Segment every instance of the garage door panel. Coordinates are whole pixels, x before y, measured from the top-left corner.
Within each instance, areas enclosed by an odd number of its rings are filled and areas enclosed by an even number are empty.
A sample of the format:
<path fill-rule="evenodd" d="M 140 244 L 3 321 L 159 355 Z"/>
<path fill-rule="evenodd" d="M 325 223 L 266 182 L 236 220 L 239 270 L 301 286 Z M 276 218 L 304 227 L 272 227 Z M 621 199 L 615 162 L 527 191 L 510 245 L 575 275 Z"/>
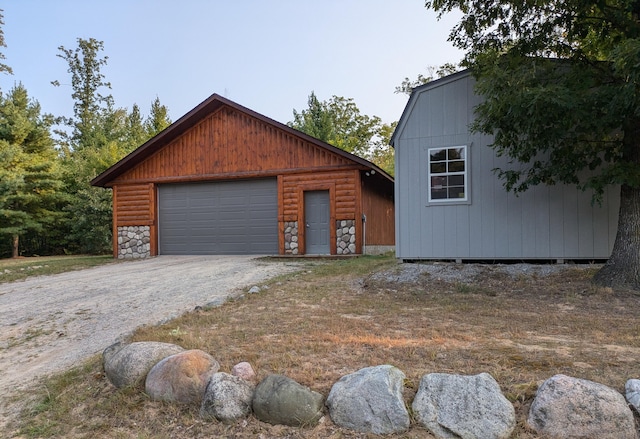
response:
<path fill-rule="evenodd" d="M 277 207 L 277 184 L 275 179 L 226 182 L 161 185 L 158 192 L 159 250 L 160 254 L 276 254 L 278 250 Z"/>

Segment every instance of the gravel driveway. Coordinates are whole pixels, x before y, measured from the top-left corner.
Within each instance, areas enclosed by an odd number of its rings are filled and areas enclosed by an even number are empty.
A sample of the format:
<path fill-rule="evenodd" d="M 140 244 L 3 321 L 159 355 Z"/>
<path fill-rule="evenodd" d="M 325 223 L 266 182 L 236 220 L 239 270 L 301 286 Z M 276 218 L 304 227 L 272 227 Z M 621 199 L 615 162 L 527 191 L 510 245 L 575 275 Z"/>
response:
<path fill-rule="evenodd" d="M 161 256 L 156 258 L 126 262 L 49 276 L 42 276 L 0 285 L 0 398 L 35 382 L 35 378 L 74 366 L 145 324 L 156 324 L 208 303 L 221 301 L 245 287 L 249 287 L 276 275 L 295 270 L 298 263 L 266 261 L 247 256 Z"/>

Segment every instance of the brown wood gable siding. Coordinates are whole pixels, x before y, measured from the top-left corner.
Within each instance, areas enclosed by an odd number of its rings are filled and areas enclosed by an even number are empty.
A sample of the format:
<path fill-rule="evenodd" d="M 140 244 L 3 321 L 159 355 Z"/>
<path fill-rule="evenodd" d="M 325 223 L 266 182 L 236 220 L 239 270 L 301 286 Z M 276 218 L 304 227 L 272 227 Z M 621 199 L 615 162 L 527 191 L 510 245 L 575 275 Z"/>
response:
<path fill-rule="evenodd" d="M 260 120 L 235 110 L 225 107 L 205 118 L 184 134 L 130 170 L 124 173 L 113 181 L 113 185 L 125 182 L 159 182 L 209 180 L 229 178 L 244 178 L 273 176 L 287 172 L 291 173 L 313 169 L 323 170 L 333 167 L 352 168 L 361 166 L 324 148 L 302 140 Z"/>
<path fill-rule="evenodd" d="M 366 227 L 365 245 L 395 245 L 395 219 L 393 185 L 386 182 L 382 183 L 379 180 L 375 182 L 365 176 L 362 181 L 362 212 L 367 216 Z"/>

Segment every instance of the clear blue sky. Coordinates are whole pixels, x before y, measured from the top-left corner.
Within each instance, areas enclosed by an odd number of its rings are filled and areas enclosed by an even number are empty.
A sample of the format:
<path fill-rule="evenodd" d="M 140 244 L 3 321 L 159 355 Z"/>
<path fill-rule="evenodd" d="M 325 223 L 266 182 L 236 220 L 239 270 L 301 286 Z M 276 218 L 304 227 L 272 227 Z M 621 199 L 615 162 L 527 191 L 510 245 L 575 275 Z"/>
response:
<path fill-rule="evenodd" d="M 67 85 L 56 88 L 50 84 L 52 80 L 70 84 L 66 62 L 57 56 L 59 46 L 75 50 L 78 38 L 103 40 L 108 63 L 103 72 L 110 83 L 116 106 L 129 108 L 136 102 L 145 116 L 156 96 L 167 106 L 174 121 L 215 92 L 284 124 L 292 119 L 292 111 L 306 108 L 308 94 L 313 90 L 321 101 L 336 95 L 354 99 L 363 114 L 380 116 L 386 123 L 399 119 L 408 97 L 393 92 L 405 77 L 415 78 L 429 67 L 459 61 L 463 56 L 446 39 L 457 17 L 451 15 L 438 22 L 434 13 L 425 9 L 423 0 L 57 0 L 15 0 L 3 3 L 6 63 L 14 69 L 14 76 L 0 75 L 0 88 L 7 91 L 14 83 L 22 82 L 32 98 L 39 101 L 45 113 L 72 116 L 71 88 Z"/>

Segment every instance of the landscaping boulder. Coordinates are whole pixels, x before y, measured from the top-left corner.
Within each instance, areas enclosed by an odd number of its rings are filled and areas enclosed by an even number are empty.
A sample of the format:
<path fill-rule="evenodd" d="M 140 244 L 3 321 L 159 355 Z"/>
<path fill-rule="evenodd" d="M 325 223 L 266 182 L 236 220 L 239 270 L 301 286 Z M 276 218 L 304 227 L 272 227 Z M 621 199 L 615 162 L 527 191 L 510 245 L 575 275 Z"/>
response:
<path fill-rule="evenodd" d="M 633 415 L 624 398 L 620 393 L 604 385 L 586 380 L 571 377 L 559 374 L 545 381 L 538 390 L 529 412 L 528 423 L 535 431 L 547 437 L 567 439 L 587 438 L 600 439 L 637 439 Z"/>
<path fill-rule="evenodd" d="M 632 405 L 636 411 L 640 413 L 640 379 L 631 379 L 626 382 L 625 388 L 625 394 L 627 402 Z"/>
<path fill-rule="evenodd" d="M 278 424 L 292 426 L 308 426 L 316 424 L 323 414 L 323 403 L 324 397 L 320 394 L 305 387 L 285 376 L 272 374 L 266 377 L 256 388 L 252 405 L 255 417 L 261 421 L 276 425 Z"/>
<path fill-rule="evenodd" d="M 252 402 L 255 388 L 253 384 L 239 377 L 225 373 L 219 372 L 212 376 L 206 388 L 200 411 L 201 417 L 209 420 L 213 418 L 224 423 L 232 423 L 240 419 L 247 417 L 251 412 Z"/>
<path fill-rule="evenodd" d="M 398 368 L 388 365 L 382 365 L 364 368 L 352 374 L 344 376 L 334 384 L 327 399 L 327 405 L 331 419 L 336 425 L 365 433 L 384 434 L 400 433 L 410 427 L 410 419 L 403 400 L 403 393 L 405 374 Z"/>
<path fill-rule="evenodd" d="M 189 350 L 168 357 L 162 360 L 153 367 L 148 374 L 145 385 L 146 393 L 153 399 L 189 404 L 194 403 L 201 404 L 207 385 L 212 375 L 219 370 L 219 363 L 210 355 L 200 350 Z"/>
<path fill-rule="evenodd" d="M 157 342 L 137 342 L 126 344 L 118 342 L 106 348 L 103 352 L 103 365 L 105 373 L 110 382 L 118 388 L 122 388 L 135 385 L 144 381 L 147 374 L 154 365 L 164 358 L 177 353 L 184 351 L 182 347 L 174 344 Z"/>
<path fill-rule="evenodd" d="M 256 374 L 251 365 L 247 362 L 242 362 L 233 366 L 231 373 L 233 375 L 241 378 L 245 380 L 253 382 L 256 378 Z"/>
<path fill-rule="evenodd" d="M 492 376 L 486 373 L 472 376 L 455 375 L 440 373 L 434 373 L 423 376 L 412 405 L 417 420 L 438 438 L 445 439 L 504 439 L 509 438 L 515 427 L 515 411 L 513 406 L 503 395 L 498 384 Z"/>

